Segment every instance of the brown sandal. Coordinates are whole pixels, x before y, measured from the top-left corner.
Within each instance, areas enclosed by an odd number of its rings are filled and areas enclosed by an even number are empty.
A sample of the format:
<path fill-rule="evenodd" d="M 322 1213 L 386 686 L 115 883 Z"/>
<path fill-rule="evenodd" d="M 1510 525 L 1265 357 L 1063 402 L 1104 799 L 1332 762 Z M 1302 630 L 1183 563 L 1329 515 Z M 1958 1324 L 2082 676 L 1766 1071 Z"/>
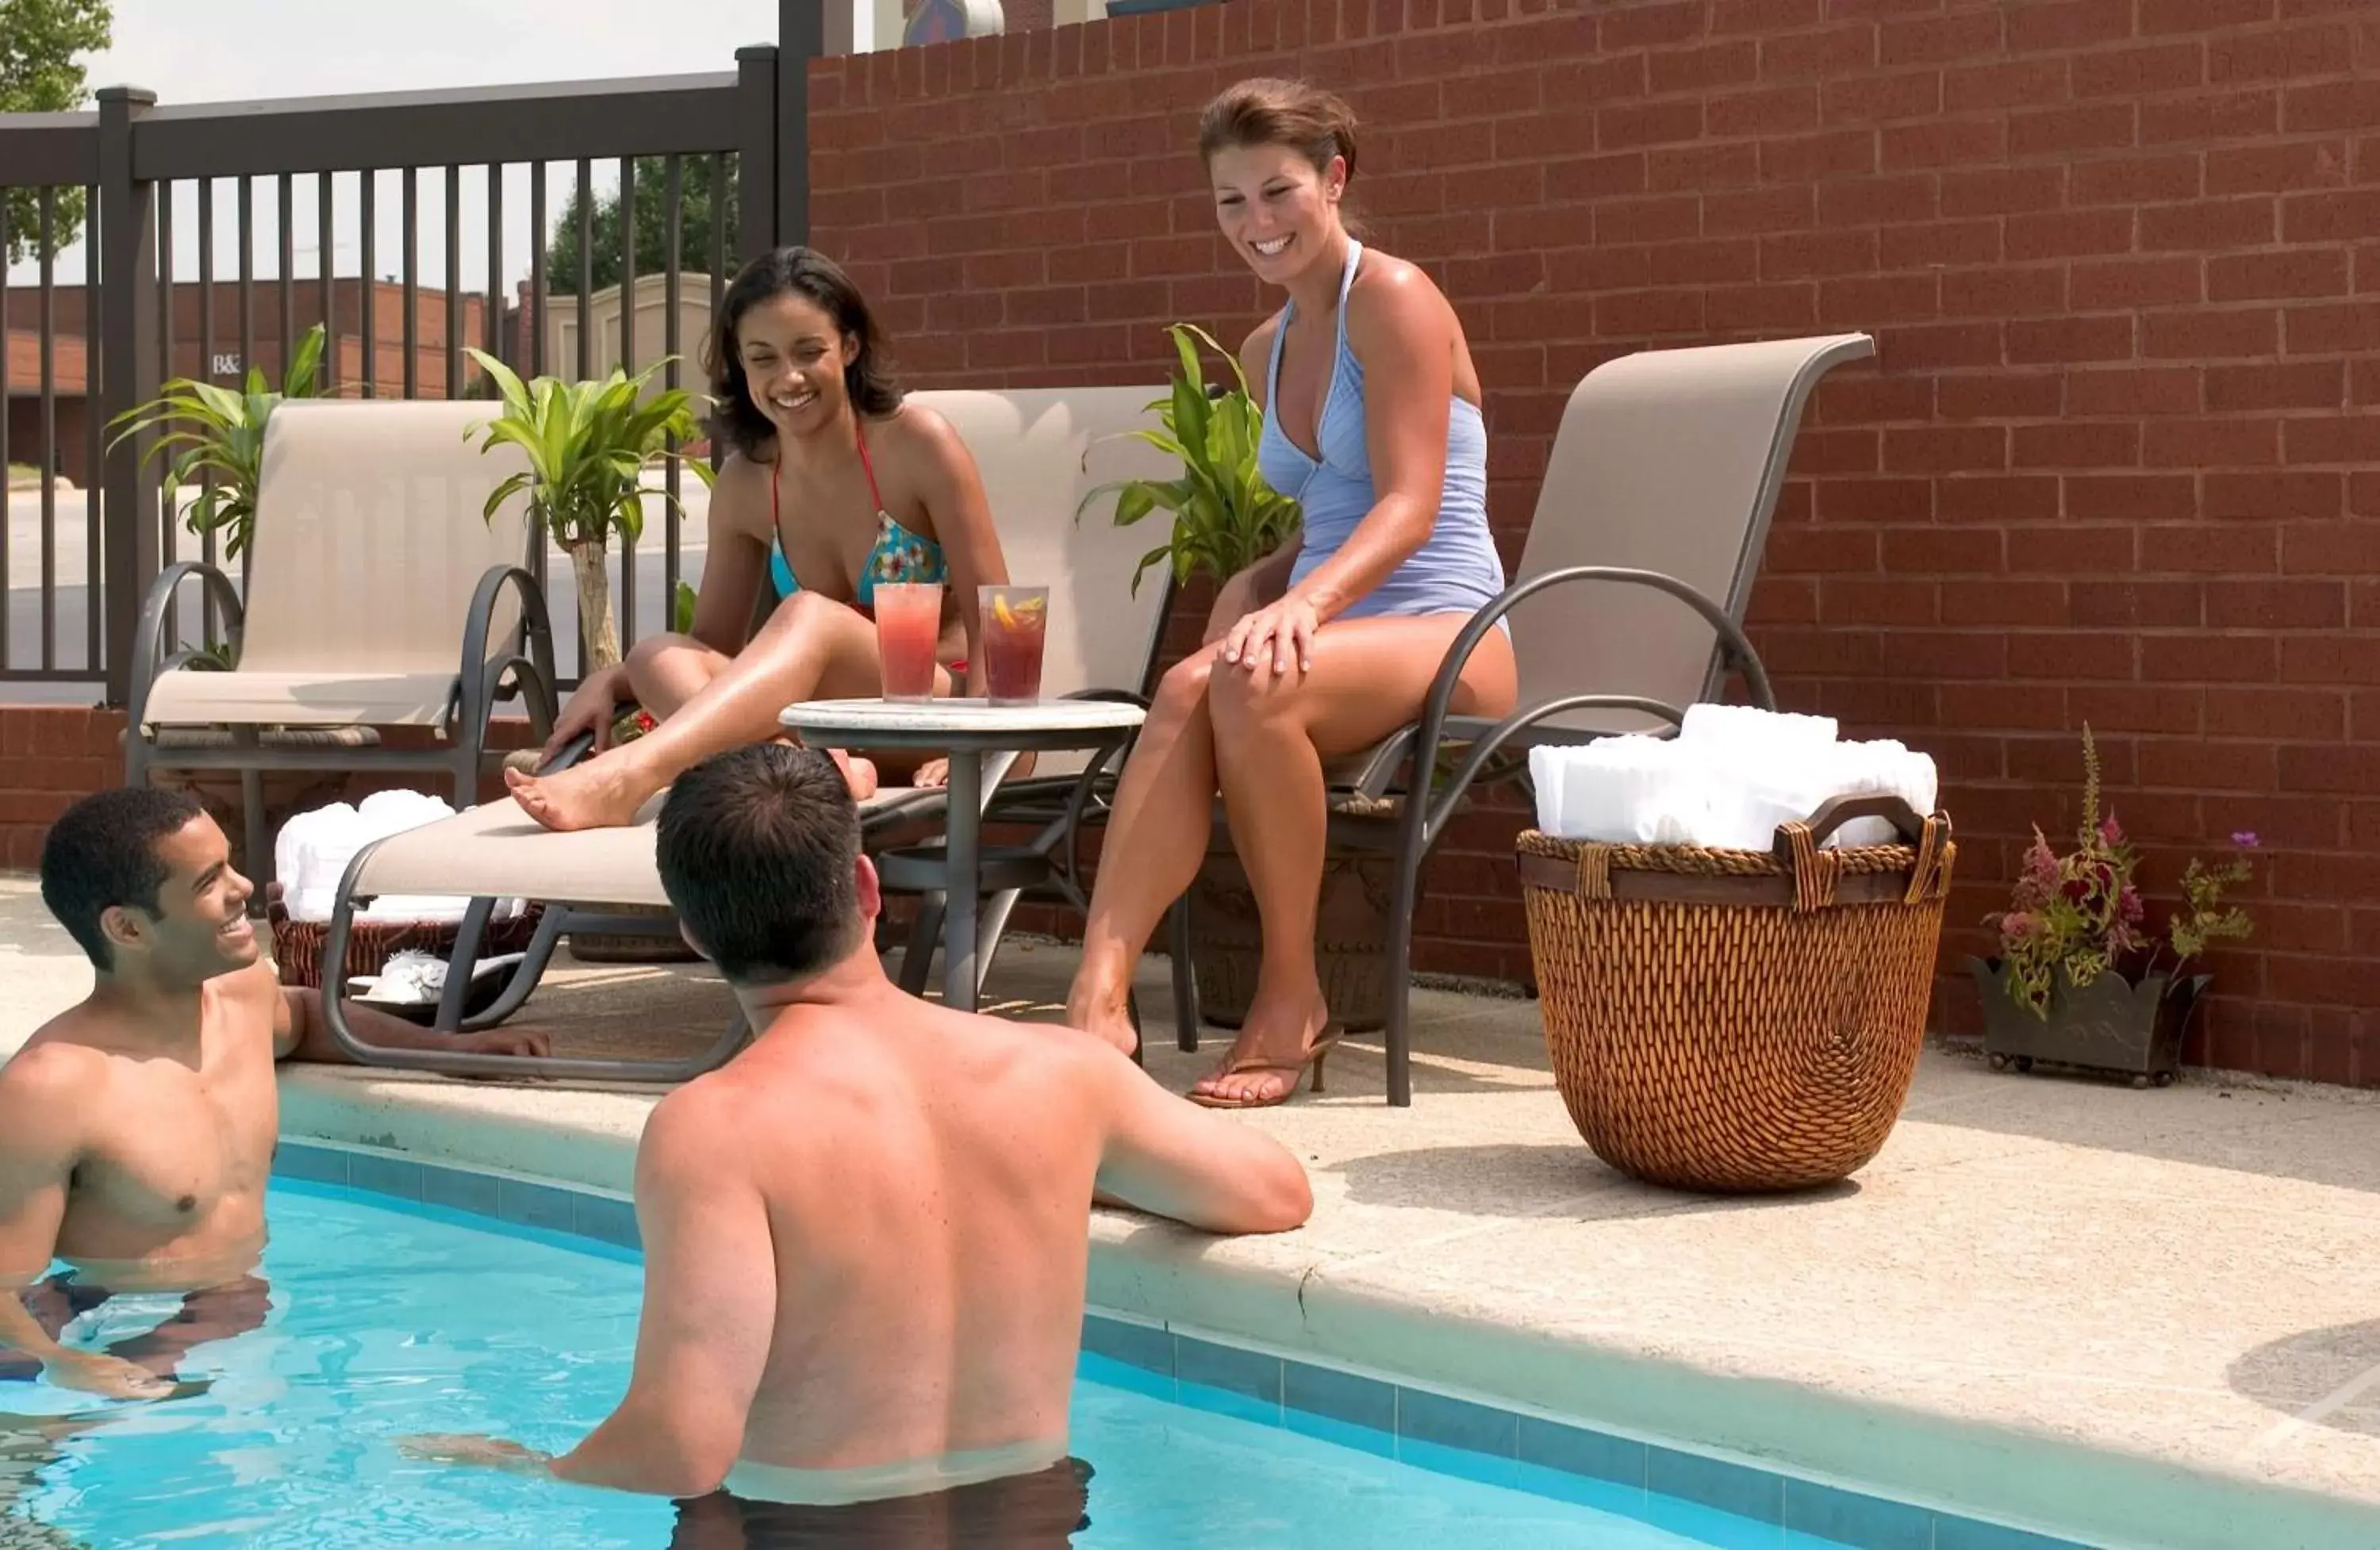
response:
<path fill-rule="evenodd" d="M 1194 1090 L 1185 1095 L 1189 1101 L 1206 1108 L 1223 1109 L 1250 1109 L 1284 1105 L 1294 1094 L 1306 1069 L 1311 1066 L 1311 1091 L 1318 1096 L 1323 1093 L 1324 1060 L 1343 1036 L 1344 1030 L 1326 1024 L 1322 1033 L 1307 1047 L 1297 1060 L 1255 1060 L 1230 1062 L 1215 1075 L 1219 1079 L 1254 1072 L 1277 1071 L 1290 1072 L 1292 1079 L 1275 1096 L 1234 1098 Z"/>

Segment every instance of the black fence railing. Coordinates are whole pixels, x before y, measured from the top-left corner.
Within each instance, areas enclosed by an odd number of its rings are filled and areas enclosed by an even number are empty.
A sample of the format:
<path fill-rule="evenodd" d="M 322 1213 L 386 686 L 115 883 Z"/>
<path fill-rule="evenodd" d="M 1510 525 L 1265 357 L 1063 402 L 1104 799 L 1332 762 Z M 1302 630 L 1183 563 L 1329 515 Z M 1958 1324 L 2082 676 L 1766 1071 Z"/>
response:
<path fill-rule="evenodd" d="M 828 44 L 817 0 L 780 0 L 781 42 L 737 50 L 733 71 L 689 76 L 172 107 L 129 87 L 102 90 L 95 113 L 0 115 L 0 466 L 8 470 L 0 524 L 0 694 L 40 684 L 103 684 L 108 703 L 123 704 L 137 616 L 152 577 L 188 551 L 218 562 L 216 531 L 193 534 L 188 510 L 205 488 L 163 491 L 152 431 L 117 440 L 109 423 L 178 376 L 237 388 L 253 367 L 277 390 L 305 333 L 322 330 L 320 392 L 359 396 L 441 397 L 492 393 L 465 347 L 477 346 L 525 373 L 597 375 L 617 363 L 632 374 L 662 357 L 666 385 L 695 384 L 702 329 L 736 262 L 808 233 L 807 63 Z M 622 552 L 613 575 L 622 646 L 668 618 L 686 549 L 674 499 L 656 534 Z M 566 642 L 577 608 L 565 571 L 549 589 Z M 659 340 L 640 340 L 640 301 L 659 301 Z M 79 224 L 81 273 L 60 273 Z M 616 333 L 598 308 L 616 289 Z M 215 635 L 212 618 L 192 619 L 200 641 Z M 565 644 L 562 667 L 575 677 L 579 657 Z"/>

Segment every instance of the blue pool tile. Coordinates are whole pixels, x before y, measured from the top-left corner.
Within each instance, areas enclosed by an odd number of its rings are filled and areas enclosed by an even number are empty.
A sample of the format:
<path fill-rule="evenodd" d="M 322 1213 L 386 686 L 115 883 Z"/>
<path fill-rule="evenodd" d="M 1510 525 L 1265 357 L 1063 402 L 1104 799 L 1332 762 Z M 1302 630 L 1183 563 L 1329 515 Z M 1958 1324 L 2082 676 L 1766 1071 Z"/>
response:
<path fill-rule="evenodd" d="M 1282 1361 L 1277 1357 L 1178 1335 L 1175 1338 L 1175 1374 L 1182 1384 L 1195 1384 L 1257 1400 L 1279 1410 L 1282 1394 Z"/>
<path fill-rule="evenodd" d="M 347 1182 L 350 1188 L 413 1202 L 422 1200 L 423 1169 L 420 1164 L 413 1160 L 358 1152 L 348 1156 Z"/>
<path fill-rule="evenodd" d="M 640 1249 L 641 1241 L 634 1203 L 595 1193 L 577 1193 L 574 1200 L 573 1229 L 579 1235 L 621 1247 Z"/>
<path fill-rule="evenodd" d="M 1398 1388 L 1396 1429 L 1401 1437 L 1508 1459 L 1516 1457 L 1516 1416 L 1512 1412 L 1418 1389 Z"/>
<path fill-rule="evenodd" d="M 1646 1484 L 1651 1491 L 1768 1524 L 1783 1523 L 1782 1478 L 1757 1470 L 1667 1448 L 1648 1447 Z"/>
<path fill-rule="evenodd" d="M 1172 1401 L 1184 1407 L 1269 1427 L 1280 1427 L 1282 1423 L 1283 1410 L 1277 1399 L 1269 1399 L 1185 1378 L 1174 1384 Z"/>
<path fill-rule="evenodd" d="M 480 1216 L 501 1218 L 498 1179 L 492 1175 L 426 1163 L 422 1167 L 422 1199 L 425 1203 Z"/>
<path fill-rule="evenodd" d="M 499 1217 L 506 1222 L 568 1233 L 573 1229 L 575 1193 L 552 1186 L 504 1178 L 498 1179 Z"/>
<path fill-rule="evenodd" d="M 1325 1414 L 1292 1408 L 1283 1410 L 1284 1426 L 1290 1432 L 1391 1460 L 1397 1458 L 1398 1441 L 1392 1431 L 1350 1422 Z"/>
<path fill-rule="evenodd" d="M 1648 1468 L 1648 1449 L 1646 1444 L 1536 1417 L 1523 1416 L 1517 1421 L 1516 1451 L 1521 1462 L 1642 1490 L 1645 1485 Z"/>
<path fill-rule="evenodd" d="M 1934 1514 L 1925 1508 L 1788 1478 L 1783 1481 L 1783 1523 L 1786 1528 L 1858 1550 L 1934 1550 Z"/>
<path fill-rule="evenodd" d="M 1292 1361 L 1284 1363 L 1283 1401 L 1288 1409 L 1392 1435 L 1397 1429 L 1397 1390 L 1393 1385 L 1373 1378 Z"/>
<path fill-rule="evenodd" d="M 285 1140 L 278 1144 L 271 1170 L 277 1176 L 311 1182 L 345 1185 L 348 1182 L 348 1153 L 340 1149 Z"/>
<path fill-rule="evenodd" d="M 2090 1550 L 2080 1543 L 1975 1520 L 1942 1515 L 1937 1518 L 1933 1550 Z"/>
<path fill-rule="evenodd" d="M 1175 1342 L 1172 1332 L 1160 1326 L 1088 1314 L 1083 1321 L 1082 1349 L 1121 1363 L 1145 1370 L 1170 1381 L 1175 1376 Z"/>
<path fill-rule="evenodd" d="M 1440 1474 L 1509 1489 L 1517 1486 L 1520 1466 L 1509 1453 L 1494 1453 L 1424 1440 L 1402 1433 L 1397 1438 L 1397 1458 L 1404 1463 Z"/>
<path fill-rule="evenodd" d="M 1077 1376 L 1086 1382 L 1172 1403 L 1176 1402 L 1178 1387 L 1172 1376 L 1092 1352 L 1079 1352 L 1076 1364 Z"/>

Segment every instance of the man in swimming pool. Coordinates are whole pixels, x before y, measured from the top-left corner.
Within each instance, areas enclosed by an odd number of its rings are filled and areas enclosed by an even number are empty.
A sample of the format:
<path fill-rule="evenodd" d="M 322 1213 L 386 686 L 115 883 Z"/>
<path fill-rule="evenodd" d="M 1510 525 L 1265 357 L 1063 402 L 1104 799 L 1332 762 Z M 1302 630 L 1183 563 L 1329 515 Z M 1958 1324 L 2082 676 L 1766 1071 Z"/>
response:
<path fill-rule="evenodd" d="M 95 986 L 85 1000 L 44 1024 L 0 1071 L 0 1379 L 34 1377 L 114 1398 L 150 1399 L 172 1393 L 172 1367 L 191 1345 L 256 1327 L 266 1311 L 266 1287 L 253 1273 L 265 1241 L 263 1193 L 278 1130 L 277 1060 L 346 1060 L 325 1023 L 319 991 L 282 987 L 246 914 L 253 887 L 234 869 L 224 832 L 186 793 L 129 786 L 83 798 L 61 816 L 47 837 L 40 866 L 43 902 L 93 963 Z M 179 1313 L 104 1354 L 60 1348 L 61 1326 L 116 1292 L 183 1292 Z M 546 1055 L 542 1035 L 508 1031 L 448 1036 L 364 1008 L 349 1010 L 358 1035 L 381 1046 Z M 73 1266 L 73 1276 L 40 1280 L 55 1258 Z"/>
<path fill-rule="evenodd" d="M 1069 1401 L 1080 1334 L 1093 1193 L 1217 1233 L 1280 1232 L 1303 1225 L 1313 1202 L 1303 1167 L 1279 1142 L 1169 1094 L 1105 1040 L 1062 1028 L 961 1013 L 905 996 L 887 979 L 869 942 L 880 898 L 853 801 L 832 765 L 817 752 L 767 744 L 717 755 L 679 776 L 657 822 L 658 869 L 687 938 L 732 985 L 758 1037 L 730 1064 L 668 1095 L 651 1112 L 639 1144 L 634 1189 L 647 1265 L 643 1316 L 628 1392 L 612 1415 L 571 1452 L 552 1459 L 490 1438 L 413 1438 L 415 1456 L 534 1470 L 596 1485 L 688 1498 L 681 1537 L 727 1507 L 758 1527 L 772 1503 L 826 1508 L 1010 1483 L 1016 1492 L 1066 1470 Z"/>

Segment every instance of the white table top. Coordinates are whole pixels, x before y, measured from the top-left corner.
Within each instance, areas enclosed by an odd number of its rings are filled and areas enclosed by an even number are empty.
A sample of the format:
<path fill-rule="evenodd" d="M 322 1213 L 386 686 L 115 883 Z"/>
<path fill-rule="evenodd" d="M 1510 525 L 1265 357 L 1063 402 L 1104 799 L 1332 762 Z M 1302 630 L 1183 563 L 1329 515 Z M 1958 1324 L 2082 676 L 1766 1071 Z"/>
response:
<path fill-rule="evenodd" d="M 1135 705 L 1121 702 L 1052 699 L 1027 706 L 993 706 L 979 698 L 952 697 L 919 704 L 890 702 L 878 698 L 808 701 L 791 705 L 780 713 L 780 724 L 792 729 L 863 737 L 870 733 L 923 734 L 994 739 L 1003 734 L 1100 733 L 1129 731 L 1142 724 L 1146 711 Z"/>

